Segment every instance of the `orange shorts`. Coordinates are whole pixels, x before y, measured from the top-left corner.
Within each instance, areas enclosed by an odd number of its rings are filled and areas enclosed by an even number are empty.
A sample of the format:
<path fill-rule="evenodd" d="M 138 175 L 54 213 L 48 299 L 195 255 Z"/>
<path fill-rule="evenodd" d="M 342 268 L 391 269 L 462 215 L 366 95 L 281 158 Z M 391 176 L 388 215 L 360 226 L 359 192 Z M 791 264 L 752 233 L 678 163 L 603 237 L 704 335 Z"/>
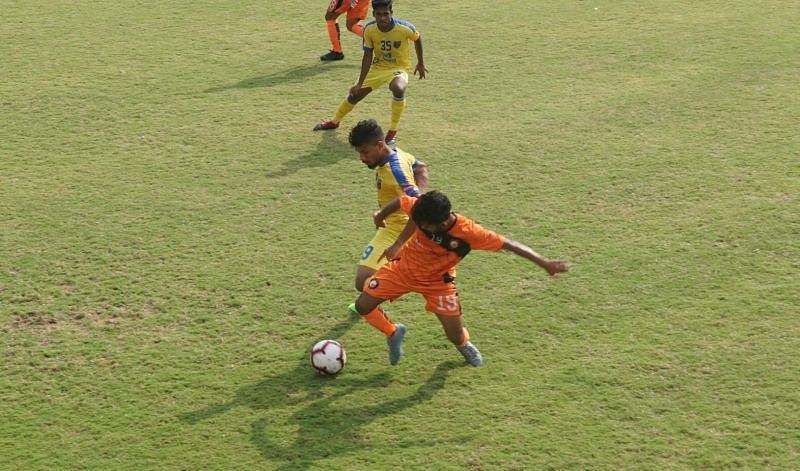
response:
<path fill-rule="evenodd" d="M 346 17 L 348 20 L 353 19 L 357 19 L 362 20 L 366 18 L 371 0 L 359 0 L 357 6 L 352 9 L 350 0 L 331 0 L 327 12 L 334 12 L 340 14 L 347 13 Z"/>
<path fill-rule="evenodd" d="M 369 295 L 379 299 L 394 300 L 410 292 L 420 293 L 426 300 L 426 310 L 437 315 L 455 317 L 461 315 L 461 308 L 459 296 L 454 281 L 446 282 L 443 275 L 442 280 L 423 283 L 408 279 L 404 274 L 397 270 L 398 261 L 392 261 L 379 269 L 368 282 L 364 292 Z"/>

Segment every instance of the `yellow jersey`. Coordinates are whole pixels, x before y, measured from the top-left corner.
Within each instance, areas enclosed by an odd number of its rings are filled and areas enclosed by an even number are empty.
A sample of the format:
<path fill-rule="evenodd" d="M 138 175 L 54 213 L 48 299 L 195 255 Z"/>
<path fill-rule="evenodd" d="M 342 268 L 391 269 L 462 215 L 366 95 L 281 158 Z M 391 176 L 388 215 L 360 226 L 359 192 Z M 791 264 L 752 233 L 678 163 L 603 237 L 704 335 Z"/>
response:
<path fill-rule="evenodd" d="M 417 196 L 421 194 L 416 184 L 413 171 L 418 163 L 414 156 L 401 150 L 393 151 L 388 160 L 382 165 L 376 167 L 375 172 L 379 208 L 383 207 L 393 200 L 403 195 L 412 196 Z M 396 211 L 384 219 L 388 230 L 400 232 L 409 220 L 408 215 L 401 211 Z"/>
<path fill-rule="evenodd" d="M 376 21 L 368 22 L 364 29 L 363 40 L 363 50 L 373 52 L 372 68 L 381 70 L 394 69 L 401 69 L 411 73 L 410 50 L 411 41 L 419 40 L 420 34 L 412 24 L 403 20 L 393 18 L 388 31 L 384 32 L 379 29 Z"/>

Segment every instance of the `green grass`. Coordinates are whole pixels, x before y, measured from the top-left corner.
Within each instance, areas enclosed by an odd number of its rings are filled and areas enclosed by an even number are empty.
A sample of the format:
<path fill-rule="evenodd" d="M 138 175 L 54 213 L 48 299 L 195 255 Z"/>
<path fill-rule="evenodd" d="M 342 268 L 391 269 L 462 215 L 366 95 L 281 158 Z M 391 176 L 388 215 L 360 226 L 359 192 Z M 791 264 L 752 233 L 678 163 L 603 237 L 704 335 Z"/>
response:
<path fill-rule="evenodd" d="M 799 142 L 800 12 L 794 2 L 496 1 L 435 2 L 396 0 L 395 15 L 413 22 L 423 35 L 430 78 L 411 82 L 399 145 L 431 165 L 432 187 L 446 191 L 459 211 L 550 256 L 570 259 L 574 272 L 553 281 L 522 258 L 474 252 L 459 269 L 467 325 L 487 361 L 482 369 L 466 367 L 416 295 L 388 306 L 393 318 L 410 326 L 405 358 L 399 367 L 388 366 L 383 338 L 363 322 L 346 318 L 357 257 L 372 234 L 373 178 L 346 143 L 346 129 L 358 119 L 389 120 L 389 93 L 381 89 L 358 106 L 337 133 L 310 133 L 316 119 L 329 117 L 357 76 L 360 56 L 357 38 L 343 33 L 346 61 L 321 66 L 316 58 L 327 49 L 322 2 L 2 2 L 0 54 L 0 348 L 2 352 L 0 462 L 1 469 L 652 469 L 793 468 L 800 459 L 800 366 L 800 280 Z M 349 365 L 334 381 L 317 377 L 305 359 L 314 340 L 339 338 L 348 349 Z"/>

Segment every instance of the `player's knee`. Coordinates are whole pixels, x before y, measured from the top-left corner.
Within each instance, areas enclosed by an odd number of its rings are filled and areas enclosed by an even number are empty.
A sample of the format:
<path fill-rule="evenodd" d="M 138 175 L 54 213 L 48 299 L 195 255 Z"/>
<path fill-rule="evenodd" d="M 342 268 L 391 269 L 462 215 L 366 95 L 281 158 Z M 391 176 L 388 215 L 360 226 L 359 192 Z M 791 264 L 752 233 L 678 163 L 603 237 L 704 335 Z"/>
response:
<path fill-rule="evenodd" d="M 365 277 L 357 276 L 355 280 L 355 289 L 360 292 L 362 292 L 367 277 Z"/>
<path fill-rule="evenodd" d="M 392 93 L 395 98 L 400 99 L 404 98 L 404 93 L 405 95 L 406 88 L 405 84 L 391 84 L 393 85 L 389 87 Z"/>
<path fill-rule="evenodd" d="M 359 314 L 363 316 L 369 314 L 373 310 L 375 306 L 372 306 L 370 302 L 369 302 L 362 293 L 356 300 L 355 304 L 356 310 Z"/>

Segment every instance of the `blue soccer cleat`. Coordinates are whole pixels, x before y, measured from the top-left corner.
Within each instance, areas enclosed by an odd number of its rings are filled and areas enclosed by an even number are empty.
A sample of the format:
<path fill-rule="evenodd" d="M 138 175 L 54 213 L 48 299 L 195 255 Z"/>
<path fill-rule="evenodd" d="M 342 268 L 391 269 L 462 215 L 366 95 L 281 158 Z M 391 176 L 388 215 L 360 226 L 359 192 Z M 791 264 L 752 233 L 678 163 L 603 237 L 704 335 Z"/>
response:
<path fill-rule="evenodd" d="M 462 355 L 468 363 L 475 367 L 480 367 L 483 363 L 482 355 L 478 349 L 470 342 L 461 347 L 457 347 L 457 349 Z"/>
<path fill-rule="evenodd" d="M 387 343 L 389 347 L 389 360 L 391 365 L 396 365 L 400 360 L 403 354 L 403 348 L 402 346 L 407 329 L 405 325 L 397 323 L 399 324 L 395 324 L 396 328 L 395 332 L 391 336 L 387 337 Z"/>

